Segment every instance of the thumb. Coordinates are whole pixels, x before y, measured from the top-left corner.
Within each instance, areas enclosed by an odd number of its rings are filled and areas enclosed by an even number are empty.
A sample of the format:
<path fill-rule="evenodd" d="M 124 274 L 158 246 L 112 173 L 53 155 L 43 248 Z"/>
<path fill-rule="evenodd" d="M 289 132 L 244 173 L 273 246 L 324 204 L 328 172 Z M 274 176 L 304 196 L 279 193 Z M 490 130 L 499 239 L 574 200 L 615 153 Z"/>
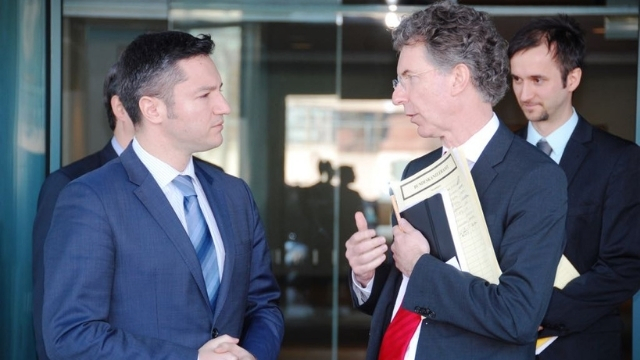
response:
<path fill-rule="evenodd" d="M 403 218 L 399 218 L 401 219 L 398 219 L 398 225 L 402 230 L 405 233 L 410 231 L 415 230 L 413 226 L 407 220 Z"/>
<path fill-rule="evenodd" d="M 361 211 L 359 211 L 355 213 L 355 220 L 358 231 L 364 231 L 368 229 L 368 227 L 366 219 Z"/>

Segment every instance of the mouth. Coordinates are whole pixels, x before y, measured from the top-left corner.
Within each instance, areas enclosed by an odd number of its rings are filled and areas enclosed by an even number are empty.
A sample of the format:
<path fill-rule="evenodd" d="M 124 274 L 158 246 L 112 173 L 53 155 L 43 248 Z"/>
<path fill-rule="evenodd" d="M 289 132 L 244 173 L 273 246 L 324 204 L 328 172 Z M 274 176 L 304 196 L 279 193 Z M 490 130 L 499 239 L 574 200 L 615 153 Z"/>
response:
<path fill-rule="evenodd" d="M 523 109 L 527 109 L 530 110 L 539 106 L 541 104 L 533 103 L 522 103 L 521 106 Z"/>

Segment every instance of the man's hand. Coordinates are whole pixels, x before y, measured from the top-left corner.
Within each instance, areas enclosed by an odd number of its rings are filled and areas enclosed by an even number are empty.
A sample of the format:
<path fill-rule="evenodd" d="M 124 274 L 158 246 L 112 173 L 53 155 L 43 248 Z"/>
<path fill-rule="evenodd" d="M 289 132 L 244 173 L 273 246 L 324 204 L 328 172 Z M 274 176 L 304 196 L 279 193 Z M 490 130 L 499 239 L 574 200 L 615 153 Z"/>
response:
<path fill-rule="evenodd" d="M 393 227 L 393 232 L 394 240 L 391 248 L 396 267 L 406 276 L 410 276 L 416 263 L 422 255 L 430 253 L 430 247 L 428 242 L 424 236 L 410 224 L 407 220 L 400 218 L 397 225 Z"/>
<path fill-rule="evenodd" d="M 198 360 L 256 360 L 256 358 L 247 351 L 238 345 L 239 339 L 226 335 L 222 335 L 205 343 L 199 350 L 198 355 Z"/>
<path fill-rule="evenodd" d="M 385 261 L 387 248 L 386 239 L 382 236 L 376 236 L 375 230 L 368 229 L 366 220 L 362 212 L 356 212 L 355 216 L 355 220 L 358 231 L 349 238 L 346 243 L 346 257 L 357 281 L 364 287 L 369 283 L 374 276 L 376 268 Z"/>

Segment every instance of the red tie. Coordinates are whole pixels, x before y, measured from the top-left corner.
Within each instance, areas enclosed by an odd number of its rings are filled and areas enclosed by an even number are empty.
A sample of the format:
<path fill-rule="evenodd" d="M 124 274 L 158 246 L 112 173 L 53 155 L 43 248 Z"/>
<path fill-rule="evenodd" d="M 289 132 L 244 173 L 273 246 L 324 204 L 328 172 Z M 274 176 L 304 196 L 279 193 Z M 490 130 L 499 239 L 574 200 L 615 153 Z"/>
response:
<path fill-rule="evenodd" d="M 378 359 L 381 360 L 403 360 L 408 347 L 409 343 L 421 321 L 421 316 L 413 312 L 407 310 L 400 306 L 395 316 L 392 320 L 384 335 L 382 342 Z"/>

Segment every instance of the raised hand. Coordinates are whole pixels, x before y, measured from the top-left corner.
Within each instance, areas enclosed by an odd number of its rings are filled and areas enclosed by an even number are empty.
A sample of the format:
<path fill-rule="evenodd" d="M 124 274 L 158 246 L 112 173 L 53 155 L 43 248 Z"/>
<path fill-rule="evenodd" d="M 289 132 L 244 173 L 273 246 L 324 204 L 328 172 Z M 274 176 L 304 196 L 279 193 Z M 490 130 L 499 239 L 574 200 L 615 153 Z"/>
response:
<path fill-rule="evenodd" d="M 346 243 L 346 257 L 357 281 L 359 282 L 361 286 L 366 286 L 373 278 L 376 268 L 385 261 L 386 256 L 385 254 L 388 249 L 384 236 L 376 236 L 376 232 L 372 229 L 368 229 L 366 220 L 362 212 L 356 212 L 355 216 L 355 220 L 358 231 L 349 238 Z"/>

